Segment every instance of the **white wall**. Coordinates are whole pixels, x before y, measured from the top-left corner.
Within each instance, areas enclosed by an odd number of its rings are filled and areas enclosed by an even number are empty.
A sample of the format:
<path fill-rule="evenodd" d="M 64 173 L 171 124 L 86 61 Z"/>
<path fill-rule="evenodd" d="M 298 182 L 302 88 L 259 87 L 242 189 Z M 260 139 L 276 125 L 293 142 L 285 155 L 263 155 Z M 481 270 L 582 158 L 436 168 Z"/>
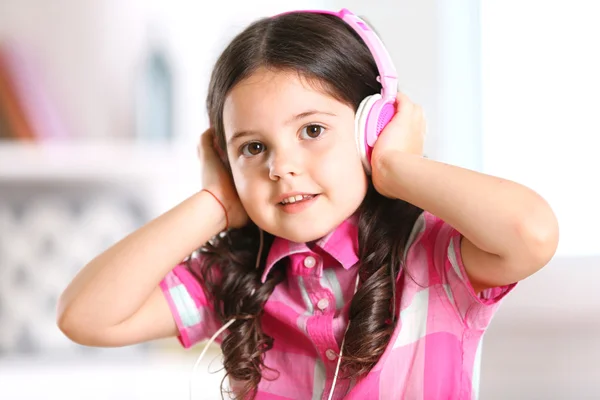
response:
<path fill-rule="evenodd" d="M 593 211 L 600 202 L 600 186 L 597 174 L 600 169 L 598 150 L 600 143 L 600 122 L 598 118 L 600 107 L 600 55 L 598 40 L 600 36 L 600 3 L 583 0 L 563 0 L 541 3 L 535 0 L 509 0 L 501 2 L 484 2 L 483 13 L 483 108 L 485 115 L 483 157 L 485 171 L 523 182 L 543 194 L 552 205 L 561 223 L 561 238 L 557 255 L 562 256 L 600 256 L 597 228 L 600 223 L 600 214 Z"/>
<path fill-rule="evenodd" d="M 474 169 L 481 168 L 481 153 L 480 86 L 478 78 L 480 74 L 478 35 L 479 29 L 478 0 L 455 0 L 451 1 L 431 0 L 376 0 L 368 2 L 357 0 L 340 1 L 333 0 L 333 8 L 344 7 L 365 18 L 377 31 L 393 59 L 398 73 L 400 90 L 407 92 L 412 99 L 424 107 L 428 123 L 428 135 L 426 143 L 426 152 L 431 158 Z"/>

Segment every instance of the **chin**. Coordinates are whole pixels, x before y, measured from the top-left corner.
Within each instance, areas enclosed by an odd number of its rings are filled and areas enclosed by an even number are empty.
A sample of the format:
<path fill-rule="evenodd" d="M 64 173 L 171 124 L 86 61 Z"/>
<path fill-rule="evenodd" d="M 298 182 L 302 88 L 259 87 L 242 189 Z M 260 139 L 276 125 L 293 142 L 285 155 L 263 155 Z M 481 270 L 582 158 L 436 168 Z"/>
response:
<path fill-rule="evenodd" d="M 335 222 L 331 221 L 327 222 L 324 221 L 318 224 L 313 224 L 307 223 L 306 226 L 295 226 L 288 229 L 280 227 L 274 231 L 275 235 L 296 243 L 304 243 L 314 241 L 322 238 L 331 232 L 343 221 Z"/>
<path fill-rule="evenodd" d="M 337 207 L 314 208 L 311 213 L 309 210 L 298 214 L 282 216 L 279 212 L 271 215 L 255 214 L 250 209 L 251 218 L 261 229 L 275 236 L 297 243 L 304 243 L 318 240 L 332 232 L 358 209 L 359 203 L 355 207 L 346 203 L 344 208 Z"/>

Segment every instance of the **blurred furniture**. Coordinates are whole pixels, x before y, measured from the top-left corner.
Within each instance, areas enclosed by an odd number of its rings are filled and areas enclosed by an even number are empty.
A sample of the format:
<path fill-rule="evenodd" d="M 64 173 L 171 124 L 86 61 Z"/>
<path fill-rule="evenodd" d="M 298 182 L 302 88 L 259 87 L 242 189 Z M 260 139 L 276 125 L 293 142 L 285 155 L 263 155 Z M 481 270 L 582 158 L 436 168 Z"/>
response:
<path fill-rule="evenodd" d="M 194 148 L 162 143 L 145 144 L 131 141 L 113 142 L 67 141 L 48 143 L 0 141 L 0 357 L 15 355 L 95 351 L 71 344 L 56 327 L 56 302 L 59 295 L 76 273 L 94 257 L 143 224 L 174 205 L 195 189 L 199 171 Z"/>

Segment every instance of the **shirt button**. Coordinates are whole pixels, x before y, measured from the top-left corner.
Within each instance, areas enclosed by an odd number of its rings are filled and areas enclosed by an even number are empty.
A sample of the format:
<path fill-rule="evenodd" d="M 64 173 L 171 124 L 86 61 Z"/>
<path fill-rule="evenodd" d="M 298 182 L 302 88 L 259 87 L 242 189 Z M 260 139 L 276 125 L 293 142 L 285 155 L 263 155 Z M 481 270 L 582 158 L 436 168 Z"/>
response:
<path fill-rule="evenodd" d="M 310 256 L 309 256 L 304 259 L 304 266 L 307 268 L 313 268 L 316 264 L 316 260 L 314 257 Z"/>
<path fill-rule="evenodd" d="M 324 298 L 323 298 L 318 301 L 317 306 L 320 310 L 324 310 L 329 306 L 329 302 L 328 299 Z"/>
<path fill-rule="evenodd" d="M 334 361 L 337 357 L 337 356 L 336 352 L 331 349 L 328 349 L 325 354 L 326 354 L 326 356 L 330 361 Z"/>

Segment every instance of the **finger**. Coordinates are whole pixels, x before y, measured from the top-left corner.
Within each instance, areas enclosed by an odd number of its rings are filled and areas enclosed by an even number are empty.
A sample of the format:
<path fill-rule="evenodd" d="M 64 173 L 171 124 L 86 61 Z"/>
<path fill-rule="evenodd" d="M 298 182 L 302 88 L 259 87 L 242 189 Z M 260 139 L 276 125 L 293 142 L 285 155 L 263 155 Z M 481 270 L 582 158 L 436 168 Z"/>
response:
<path fill-rule="evenodd" d="M 413 113 L 414 104 L 410 100 L 404 93 L 399 91 L 397 92 L 395 108 L 396 108 L 396 111 L 392 118 L 386 126 L 386 128 L 390 127 L 391 129 L 395 129 L 394 127 L 401 126 L 405 124 L 410 123 Z"/>
<path fill-rule="evenodd" d="M 422 106 L 417 104 L 415 104 L 413 108 L 413 110 L 414 118 L 418 120 L 418 121 L 422 121 L 425 120 L 425 114 Z"/>
<path fill-rule="evenodd" d="M 415 110 L 417 106 L 405 93 L 399 92 L 397 97 L 396 106 L 396 115 L 399 119 L 403 121 L 407 119 L 409 120 L 414 118 Z"/>
<path fill-rule="evenodd" d="M 403 104 L 407 105 L 411 105 L 415 104 L 413 102 L 406 92 L 398 91 L 397 94 L 396 98 L 396 102 L 402 105 Z"/>
<path fill-rule="evenodd" d="M 200 140 L 200 144 L 203 148 L 207 148 L 207 146 L 212 146 L 212 143 L 214 139 L 214 131 L 210 128 L 201 134 Z"/>
<path fill-rule="evenodd" d="M 211 157 L 215 155 L 215 150 L 213 144 L 214 139 L 214 135 L 213 131 L 209 129 L 201 135 L 200 140 L 198 147 L 198 155 L 202 158 L 206 159 Z"/>
<path fill-rule="evenodd" d="M 425 113 L 423 107 L 411 100 L 405 92 L 398 91 L 396 101 L 397 113 L 408 116 L 413 119 L 425 119 Z"/>

